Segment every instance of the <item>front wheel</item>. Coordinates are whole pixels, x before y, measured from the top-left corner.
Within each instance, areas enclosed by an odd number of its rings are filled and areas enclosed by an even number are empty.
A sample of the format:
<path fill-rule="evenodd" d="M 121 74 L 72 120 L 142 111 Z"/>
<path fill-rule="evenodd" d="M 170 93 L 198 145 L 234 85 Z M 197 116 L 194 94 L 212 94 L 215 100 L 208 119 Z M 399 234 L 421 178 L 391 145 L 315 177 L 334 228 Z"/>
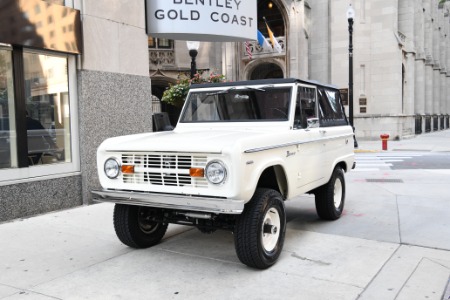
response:
<path fill-rule="evenodd" d="M 336 167 L 334 170 L 330 179 L 326 184 L 318 188 L 315 192 L 315 200 L 316 210 L 319 217 L 325 220 L 335 220 L 339 218 L 342 214 L 344 206 L 345 198 L 345 183 L 344 172 L 341 167 Z"/>
<path fill-rule="evenodd" d="M 153 208 L 119 204 L 115 204 L 113 221 L 116 234 L 121 242 L 130 247 L 137 248 L 147 248 L 158 244 L 163 237 L 167 229 L 168 225 L 167 223 L 162 223 L 154 221 L 160 210 Z"/>
<path fill-rule="evenodd" d="M 237 255 L 240 261 L 248 266 L 260 269 L 265 269 L 273 265 L 280 255 L 283 247 L 286 227 L 286 219 L 284 203 L 280 193 L 274 190 L 259 188 L 255 193 L 249 203 L 247 203 L 243 213 L 237 218 L 234 233 L 235 246 Z"/>

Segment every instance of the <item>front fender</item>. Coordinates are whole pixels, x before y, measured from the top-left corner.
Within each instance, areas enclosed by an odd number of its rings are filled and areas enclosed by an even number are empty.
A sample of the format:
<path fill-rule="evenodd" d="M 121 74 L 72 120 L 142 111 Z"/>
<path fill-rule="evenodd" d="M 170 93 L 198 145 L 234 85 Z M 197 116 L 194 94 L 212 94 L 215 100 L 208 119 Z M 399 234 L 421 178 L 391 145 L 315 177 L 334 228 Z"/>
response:
<path fill-rule="evenodd" d="M 243 177 L 245 181 L 243 184 L 242 193 L 242 199 L 246 199 L 250 200 L 258 186 L 258 182 L 266 169 L 273 167 L 275 172 L 276 178 L 273 178 L 274 182 L 283 196 L 287 199 L 290 184 L 289 181 L 289 176 L 286 175 L 286 160 L 280 155 L 272 155 L 268 153 L 260 153 L 245 154 L 244 161 L 244 171 Z"/>

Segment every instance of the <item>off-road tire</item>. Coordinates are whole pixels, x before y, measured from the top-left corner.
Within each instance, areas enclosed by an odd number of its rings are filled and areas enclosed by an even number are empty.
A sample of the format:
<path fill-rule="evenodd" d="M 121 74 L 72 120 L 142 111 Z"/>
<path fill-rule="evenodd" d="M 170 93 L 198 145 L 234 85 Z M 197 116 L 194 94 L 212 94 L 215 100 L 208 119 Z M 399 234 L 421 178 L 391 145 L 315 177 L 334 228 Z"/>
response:
<path fill-rule="evenodd" d="M 130 205 L 119 204 L 115 204 L 113 221 L 116 234 L 120 241 L 127 246 L 134 248 L 147 248 L 155 245 L 159 243 L 163 237 L 167 229 L 168 225 L 167 223 L 161 223 L 152 221 L 148 219 L 150 212 L 154 214 L 155 210 L 154 208 L 143 207 Z"/>
<path fill-rule="evenodd" d="M 342 214 L 344 208 L 345 198 L 345 182 L 344 171 L 338 165 L 334 170 L 330 179 L 326 184 L 316 189 L 315 193 L 315 201 L 316 209 L 317 213 L 321 219 L 328 220 L 335 220 L 339 218 Z"/>
<path fill-rule="evenodd" d="M 235 250 L 240 261 L 250 267 L 261 269 L 265 269 L 273 265 L 281 254 L 284 242 L 286 226 L 286 217 L 284 203 L 281 194 L 273 189 L 258 188 L 252 198 L 246 205 L 242 214 L 237 217 L 234 232 Z M 271 230 L 272 227 L 272 233 L 264 233 L 264 230 Z"/>

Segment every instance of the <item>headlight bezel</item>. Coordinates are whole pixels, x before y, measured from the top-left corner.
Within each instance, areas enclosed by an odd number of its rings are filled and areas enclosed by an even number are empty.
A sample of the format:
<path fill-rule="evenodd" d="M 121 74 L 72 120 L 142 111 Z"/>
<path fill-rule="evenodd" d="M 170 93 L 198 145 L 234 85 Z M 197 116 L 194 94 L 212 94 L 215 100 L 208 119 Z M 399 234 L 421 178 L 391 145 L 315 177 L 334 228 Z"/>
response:
<path fill-rule="evenodd" d="M 207 163 L 207 164 L 205 168 L 205 177 L 209 183 L 216 185 L 220 185 L 224 184 L 227 180 L 228 176 L 228 171 L 226 167 L 225 163 L 220 160 L 212 160 Z M 221 177 L 219 180 L 212 180 L 210 174 L 210 168 L 214 167 L 217 165 L 221 171 L 223 175 L 218 176 Z"/>
<path fill-rule="evenodd" d="M 104 161 L 104 173 L 107 178 L 112 179 L 116 179 L 120 174 L 121 169 L 121 165 L 118 159 L 114 157 L 111 157 Z M 111 168 L 111 166 L 107 167 L 108 162 L 109 163 L 112 163 L 117 167 Z M 117 171 L 111 175 L 112 174 L 109 174 L 108 170 L 110 170 L 114 169 Z"/>

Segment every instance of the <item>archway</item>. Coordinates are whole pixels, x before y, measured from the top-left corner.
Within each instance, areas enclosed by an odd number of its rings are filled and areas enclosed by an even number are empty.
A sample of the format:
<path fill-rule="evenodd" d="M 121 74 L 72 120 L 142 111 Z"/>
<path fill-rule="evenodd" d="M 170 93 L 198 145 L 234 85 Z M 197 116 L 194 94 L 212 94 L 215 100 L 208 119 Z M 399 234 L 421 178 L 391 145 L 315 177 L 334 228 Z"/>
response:
<path fill-rule="evenodd" d="M 176 79 L 170 77 L 165 75 L 159 70 L 151 75 L 152 95 L 152 104 L 154 108 L 153 110 L 156 114 L 156 112 L 166 112 L 172 125 L 175 126 L 178 120 L 181 110 L 182 109 L 163 102 L 159 102 L 160 107 L 156 110 L 156 102 L 161 100 L 163 94 L 166 89 L 169 88 L 170 84 L 176 84 Z"/>
<path fill-rule="evenodd" d="M 283 69 L 282 71 L 281 67 L 274 63 L 263 63 L 254 68 L 249 77 L 250 80 L 264 79 L 275 78 L 284 78 Z"/>

